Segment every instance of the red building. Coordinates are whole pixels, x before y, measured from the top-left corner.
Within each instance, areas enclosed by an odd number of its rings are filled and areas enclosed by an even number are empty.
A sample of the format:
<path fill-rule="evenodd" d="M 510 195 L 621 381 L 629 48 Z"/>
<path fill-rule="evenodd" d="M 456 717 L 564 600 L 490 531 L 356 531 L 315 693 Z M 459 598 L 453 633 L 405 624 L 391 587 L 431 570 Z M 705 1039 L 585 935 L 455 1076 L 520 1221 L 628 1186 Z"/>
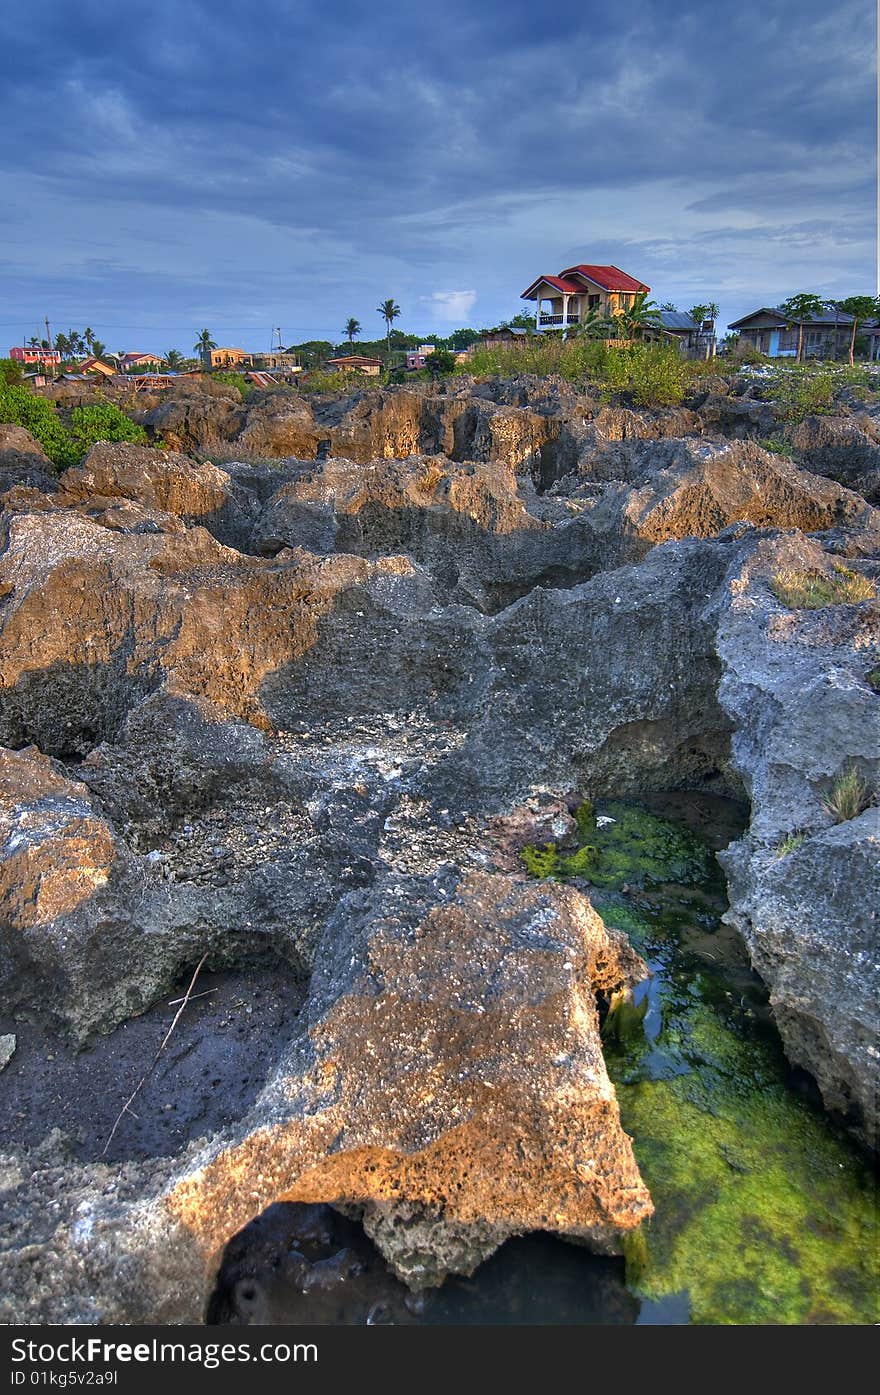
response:
<path fill-rule="evenodd" d="M 9 357 L 18 362 L 29 365 L 41 364 L 49 367 L 61 365 L 61 354 L 56 350 L 47 350 L 39 347 L 17 346 L 9 349 Z"/>

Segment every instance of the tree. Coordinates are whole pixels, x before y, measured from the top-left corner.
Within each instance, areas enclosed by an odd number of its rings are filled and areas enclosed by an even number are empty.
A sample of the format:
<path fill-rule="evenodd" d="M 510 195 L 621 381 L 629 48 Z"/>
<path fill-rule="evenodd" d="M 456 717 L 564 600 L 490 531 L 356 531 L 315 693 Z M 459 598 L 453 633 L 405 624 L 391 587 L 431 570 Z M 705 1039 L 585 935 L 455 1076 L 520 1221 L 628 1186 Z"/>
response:
<path fill-rule="evenodd" d="M 349 341 L 349 345 L 353 344 L 355 337 L 359 336 L 362 331 L 362 327 L 359 321 L 355 317 L 350 317 L 347 321 L 344 331 Z"/>
<path fill-rule="evenodd" d="M 387 353 L 388 359 L 390 362 L 391 346 L 391 330 L 394 319 L 400 316 L 401 312 L 400 308 L 396 303 L 393 298 L 388 298 L 377 308 L 377 312 L 382 316 L 386 323 L 386 333 Z"/>
<path fill-rule="evenodd" d="M 623 338 L 641 338 L 645 329 L 659 324 L 661 313 L 659 308 L 654 301 L 649 301 L 647 291 L 636 295 L 631 305 L 615 316 Z"/>
<path fill-rule="evenodd" d="M 523 328 L 529 333 L 535 332 L 535 319 L 533 315 L 520 311 L 512 316 L 510 320 L 503 322 L 504 326 L 515 328 Z"/>
<path fill-rule="evenodd" d="M 170 349 L 165 356 L 165 361 L 169 370 L 173 372 L 179 371 L 183 364 L 184 360 L 182 354 L 175 349 Z"/>
<path fill-rule="evenodd" d="M 91 350 L 94 357 L 99 358 L 103 357 L 106 351 L 106 345 L 101 341 L 93 337 L 91 341 Z"/>
<path fill-rule="evenodd" d="M 674 303 L 666 301 L 660 305 L 660 310 L 664 312 L 677 312 L 677 307 Z"/>
<path fill-rule="evenodd" d="M 789 327 L 798 326 L 798 339 L 797 360 L 800 364 L 803 360 L 803 345 L 804 325 L 820 317 L 825 307 L 820 297 L 811 293 L 799 293 L 788 298 L 780 307 L 781 312 L 785 315 Z"/>
<path fill-rule="evenodd" d="M 92 330 L 89 326 L 83 332 L 82 337 L 86 345 L 92 354 L 94 355 L 94 335 Z"/>
<path fill-rule="evenodd" d="M 73 352 L 72 347 L 67 336 L 62 332 L 58 332 L 55 337 L 55 345 L 62 358 L 66 358 Z"/>
<path fill-rule="evenodd" d="M 451 351 L 443 349 L 437 349 L 427 359 L 427 366 L 432 375 L 448 374 L 453 372 L 456 366 L 455 356 Z"/>
<path fill-rule="evenodd" d="M 715 302 L 709 302 L 707 306 L 708 316 L 713 322 L 713 329 L 718 317 L 720 313 L 720 306 Z"/>
<path fill-rule="evenodd" d="M 217 348 L 216 342 L 212 338 L 209 330 L 203 329 L 193 347 L 194 352 L 200 357 L 204 357 L 208 355 L 210 351 Z"/>
<path fill-rule="evenodd" d="M 709 305 L 705 304 L 698 304 L 690 308 L 689 313 L 693 320 L 697 323 L 698 328 L 702 328 L 703 322 L 709 317 L 710 311 Z"/>
<path fill-rule="evenodd" d="M 842 311 L 852 317 L 852 323 L 849 350 L 849 362 L 851 366 L 854 362 L 855 342 L 859 323 L 877 316 L 880 312 L 880 299 L 865 295 L 855 295 L 835 303 L 835 309 Z"/>

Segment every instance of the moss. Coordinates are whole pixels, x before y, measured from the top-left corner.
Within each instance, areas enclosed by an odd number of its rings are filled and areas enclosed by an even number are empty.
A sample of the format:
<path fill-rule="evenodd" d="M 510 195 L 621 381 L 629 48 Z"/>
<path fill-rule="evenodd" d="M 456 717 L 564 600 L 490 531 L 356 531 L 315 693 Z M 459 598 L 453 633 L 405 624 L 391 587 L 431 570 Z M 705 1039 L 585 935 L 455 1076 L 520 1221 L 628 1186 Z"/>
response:
<path fill-rule="evenodd" d="M 576 810 L 574 816 L 579 835 L 585 839 L 591 837 L 596 827 L 596 818 L 593 804 L 589 800 L 585 800 Z"/>
<path fill-rule="evenodd" d="M 667 882 L 681 883 L 701 880 L 707 876 L 712 865 L 711 855 L 705 845 L 687 833 L 637 807 L 619 802 L 613 802 L 603 807 L 603 813 L 614 821 L 597 828 L 592 836 L 599 851 L 598 865 L 589 873 L 592 884 L 603 888 L 620 889 L 623 885 L 642 887 L 647 884 Z"/>
<path fill-rule="evenodd" d="M 546 878 L 558 876 L 560 869 L 560 860 L 558 851 L 555 845 L 551 843 L 539 848 L 533 845 L 528 845 L 522 849 L 521 856 L 529 875 L 536 878 Z"/>
<path fill-rule="evenodd" d="M 643 1296 L 655 1298 L 688 1289 L 694 1321 L 706 1323 L 806 1323 L 820 1309 L 838 1323 L 869 1323 L 878 1318 L 877 1223 L 870 1182 L 857 1155 L 782 1084 L 755 1086 L 726 1072 L 703 1090 L 694 1090 L 692 1077 L 681 1076 L 617 1087 L 624 1127 L 634 1136 L 636 1157 L 654 1199 L 656 1216 L 643 1230 L 644 1248 L 636 1288 Z"/>
<path fill-rule="evenodd" d="M 597 846 L 589 844 L 583 844 L 576 852 L 562 859 L 560 866 L 560 870 L 563 876 L 591 876 L 598 864 L 600 855 Z"/>

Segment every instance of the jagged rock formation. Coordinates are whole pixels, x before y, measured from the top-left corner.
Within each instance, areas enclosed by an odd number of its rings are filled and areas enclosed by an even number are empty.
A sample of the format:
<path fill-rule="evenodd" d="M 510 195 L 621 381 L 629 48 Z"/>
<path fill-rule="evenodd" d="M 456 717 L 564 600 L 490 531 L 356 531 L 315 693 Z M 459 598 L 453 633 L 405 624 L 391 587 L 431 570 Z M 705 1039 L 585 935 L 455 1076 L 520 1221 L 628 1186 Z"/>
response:
<path fill-rule="evenodd" d="M 786 570 L 831 570 L 820 548 L 798 536 L 762 542 L 734 582 L 732 601 L 719 630 L 719 653 L 724 667 L 719 696 L 734 725 L 733 758 L 744 778 L 753 807 L 747 836 L 720 856 L 729 880 L 732 922 L 742 932 L 755 965 L 770 988 L 774 1014 L 789 1058 L 814 1074 L 828 1107 L 847 1119 L 872 1147 L 878 1144 L 878 1033 L 880 1029 L 880 965 L 878 953 L 878 908 L 880 904 L 880 811 L 875 805 L 840 823 L 824 804 L 836 778 L 855 765 L 872 793 L 880 787 L 880 699 L 865 679 L 871 655 L 880 650 L 880 600 L 852 607 L 792 612 L 771 595 L 766 579 Z"/>
<path fill-rule="evenodd" d="M 821 804 L 833 778 L 852 760 L 877 788 L 877 695 L 864 676 L 880 659 L 876 601 L 808 613 L 784 609 L 769 589 L 777 569 L 828 570 L 841 554 L 866 577 L 877 575 L 878 516 L 857 493 L 736 437 L 765 429 L 761 411 L 714 388 L 702 405 L 668 414 L 611 409 L 552 379 L 304 400 L 280 392 L 241 405 L 228 393 L 182 394 L 145 414 L 170 446 L 247 443 L 249 455 L 299 457 L 216 466 L 169 451 L 102 445 L 55 481 L 25 472 L 6 494 L 0 576 L 0 946 L 0 1006 L 79 1044 L 145 1010 L 206 957 L 211 969 L 272 967 L 303 984 L 306 1005 L 274 1039 L 256 1102 L 161 1161 L 71 1161 L 59 1137 L 6 1157 L 8 1321 L 196 1321 L 225 1243 L 261 1209 L 280 1199 L 330 1203 L 355 1215 L 411 1287 L 470 1270 L 507 1236 L 542 1227 L 610 1249 L 651 1207 L 620 1124 L 599 1048 L 596 996 L 634 982 L 645 968 L 575 890 L 534 883 L 492 859 L 491 821 L 535 797 L 563 816 L 572 793 L 683 788 L 749 793 L 753 824 L 726 856 L 732 915 L 768 985 L 788 1055 L 815 1074 L 828 1104 L 868 1140 L 876 1130 L 875 947 L 862 896 L 874 851 L 876 808 L 835 826 Z M 783 857 L 777 846 L 795 830 L 807 835 Z M 706 408 L 729 424 L 711 438 Z"/>

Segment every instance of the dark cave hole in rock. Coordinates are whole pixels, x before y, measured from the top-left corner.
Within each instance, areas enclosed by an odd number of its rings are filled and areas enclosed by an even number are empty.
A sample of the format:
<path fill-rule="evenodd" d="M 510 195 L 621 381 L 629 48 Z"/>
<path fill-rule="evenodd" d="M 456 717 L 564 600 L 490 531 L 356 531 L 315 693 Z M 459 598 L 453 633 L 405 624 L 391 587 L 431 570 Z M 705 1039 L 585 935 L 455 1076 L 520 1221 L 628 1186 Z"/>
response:
<path fill-rule="evenodd" d="M 624 1324 L 638 1322 L 642 1303 L 625 1288 L 623 1259 L 598 1255 L 550 1234 L 534 1233 L 508 1241 L 470 1276 L 450 1276 L 441 1287 L 414 1294 L 398 1280 L 360 1225 L 327 1205 L 279 1201 L 266 1209 L 228 1242 L 206 1310 L 206 1325 L 465 1325 Z"/>

